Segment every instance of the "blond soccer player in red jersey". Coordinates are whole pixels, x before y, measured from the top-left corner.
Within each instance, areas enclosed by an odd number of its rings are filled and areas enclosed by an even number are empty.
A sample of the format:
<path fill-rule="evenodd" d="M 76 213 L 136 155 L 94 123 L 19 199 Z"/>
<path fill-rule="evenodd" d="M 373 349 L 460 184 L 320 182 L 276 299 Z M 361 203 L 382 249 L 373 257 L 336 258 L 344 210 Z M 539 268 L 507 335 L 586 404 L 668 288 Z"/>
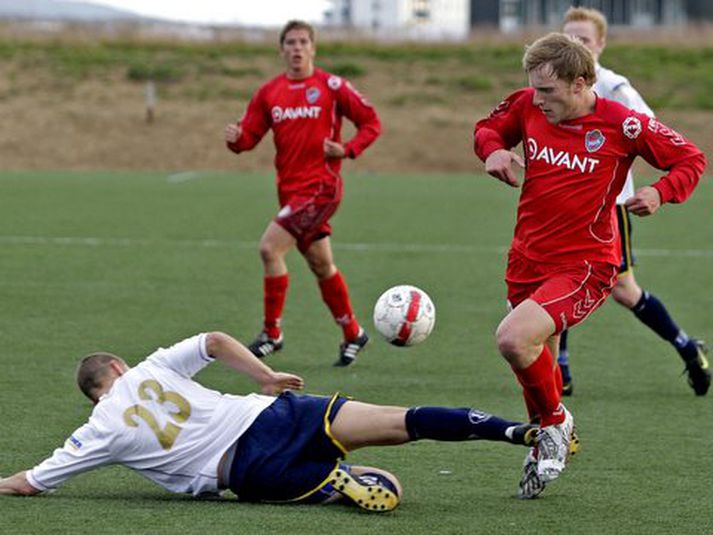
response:
<path fill-rule="evenodd" d="M 540 38 L 527 48 L 522 62 L 531 86 L 515 92 L 498 105 L 488 117 L 476 123 L 474 147 L 477 156 L 485 162 L 486 172 L 513 187 L 520 187 L 521 181 L 512 164 L 525 168 L 514 233 L 505 276 L 511 310 L 498 326 L 496 337 L 499 350 L 511 366 L 522 388 L 529 415 L 541 422 L 538 447 L 531 450 L 525 460 L 518 493 L 521 498 L 533 498 L 543 490 L 546 483 L 560 476 L 574 442 L 574 418 L 561 402 L 561 376 L 553 356 L 557 354 L 558 333 L 581 322 L 603 303 L 616 281 L 621 257 L 614 206 L 636 155 L 666 174 L 653 184 L 640 188 L 625 204 L 633 215 L 647 216 L 656 212 L 662 204 L 683 202 L 691 195 L 707 163 L 701 151 L 684 137 L 654 119 L 596 95 L 592 89 L 595 79 L 595 61 L 590 51 L 578 40 L 557 32 Z M 523 143 L 524 159 L 511 149 Z"/>
<path fill-rule="evenodd" d="M 280 33 L 280 49 L 285 65 L 285 72 L 263 85 L 253 97 L 242 119 L 236 124 L 229 124 L 225 129 L 225 140 L 229 149 L 236 153 L 252 149 L 271 128 L 276 150 L 275 160 L 280 211 L 264 232 L 259 247 L 264 269 L 264 328 L 249 348 L 260 359 L 283 347 L 283 336 L 280 323 L 289 281 L 285 255 L 296 246 L 317 278 L 323 300 L 342 329 L 344 338 L 335 365 L 346 366 L 355 361 L 358 352 L 368 343 L 368 337 L 354 315 L 345 279 L 334 263 L 330 239 L 331 229 L 329 220 L 338 208 L 342 195 L 341 160 L 359 156 L 380 134 L 380 121 L 372 105 L 345 80 L 315 67 L 314 60 L 316 53 L 314 29 L 304 21 L 289 21 Z M 356 135 L 346 143 L 342 141 L 340 134 L 343 116 L 356 125 Z"/>
<path fill-rule="evenodd" d="M 688 335 L 675 321 L 664 304 L 657 296 L 641 287 L 634 274 L 636 262 L 632 246 L 632 224 L 625 203 L 634 192 L 634 179 L 630 170 L 624 187 L 617 198 L 617 221 L 621 240 L 622 258 L 617 281 L 611 294 L 615 301 L 629 310 L 646 326 L 673 346 L 684 363 L 688 383 L 698 397 L 706 395 L 711 385 L 711 371 L 706 355 L 709 349 L 702 340 Z M 598 61 L 606 46 L 608 24 L 603 14 L 595 9 L 583 7 L 570 7 L 564 15 L 562 32 L 577 38 L 592 52 L 596 62 L 596 82 L 592 88 L 599 96 L 619 102 L 627 107 L 654 117 L 654 113 L 637 91 L 626 78 L 600 65 Z M 567 331 L 563 331 L 560 336 L 558 361 L 563 379 L 563 395 L 573 395 L 573 380 L 570 368 Z"/>

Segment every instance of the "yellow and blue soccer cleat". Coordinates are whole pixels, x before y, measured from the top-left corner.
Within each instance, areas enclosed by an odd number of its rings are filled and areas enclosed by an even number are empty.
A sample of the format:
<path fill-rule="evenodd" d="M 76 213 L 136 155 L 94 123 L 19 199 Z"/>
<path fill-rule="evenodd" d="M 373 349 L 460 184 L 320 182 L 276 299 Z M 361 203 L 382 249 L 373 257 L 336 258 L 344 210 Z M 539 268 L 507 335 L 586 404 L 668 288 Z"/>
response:
<path fill-rule="evenodd" d="M 361 508 L 371 512 L 386 512 L 394 510 L 400 504 L 400 498 L 395 488 L 379 474 L 367 474 L 355 475 L 339 466 L 331 472 L 329 482 L 335 490 Z"/>

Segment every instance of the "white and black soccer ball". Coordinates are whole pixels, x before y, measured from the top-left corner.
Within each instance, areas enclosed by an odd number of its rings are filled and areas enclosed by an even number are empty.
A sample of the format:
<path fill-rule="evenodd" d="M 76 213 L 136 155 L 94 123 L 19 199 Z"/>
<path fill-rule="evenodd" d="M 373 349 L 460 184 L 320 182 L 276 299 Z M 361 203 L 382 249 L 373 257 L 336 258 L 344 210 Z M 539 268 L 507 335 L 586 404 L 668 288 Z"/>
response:
<path fill-rule="evenodd" d="M 429 296 L 422 290 L 416 287 L 408 285 L 399 285 L 386 290 L 379 298 L 375 304 L 373 317 L 376 330 L 390 343 L 397 346 L 409 346 L 421 343 L 430 335 L 435 323 L 435 307 Z"/>

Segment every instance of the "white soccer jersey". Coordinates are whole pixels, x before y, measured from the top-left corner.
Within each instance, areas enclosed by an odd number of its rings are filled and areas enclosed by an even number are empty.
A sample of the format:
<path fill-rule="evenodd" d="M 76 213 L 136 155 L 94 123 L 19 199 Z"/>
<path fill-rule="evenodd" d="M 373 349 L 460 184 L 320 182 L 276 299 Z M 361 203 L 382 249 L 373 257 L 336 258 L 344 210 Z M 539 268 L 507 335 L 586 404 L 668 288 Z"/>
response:
<path fill-rule="evenodd" d="M 217 492 L 217 470 L 220 459 L 227 450 L 248 428 L 262 411 L 274 401 L 274 397 L 255 394 L 244 396 L 227 395 L 204 387 L 190 378 L 214 360 L 206 353 L 206 334 L 199 334 L 166 349 L 161 348 L 116 380 L 111 389 L 96 405 L 87 423 L 75 431 L 53 455 L 26 473 L 29 483 L 41 491 L 55 488 L 76 474 L 110 464 L 123 464 L 170 491 L 197 495 Z"/>
<path fill-rule="evenodd" d="M 596 67 L 596 74 L 597 80 L 593 87 L 594 91 L 600 96 L 612 100 L 616 101 L 633 110 L 654 117 L 654 113 L 646 103 L 639 93 L 632 87 L 627 78 L 616 73 L 597 64 Z M 621 192 L 616 200 L 617 204 L 624 204 L 627 199 L 634 195 L 634 186 L 632 174 L 630 170 Z"/>

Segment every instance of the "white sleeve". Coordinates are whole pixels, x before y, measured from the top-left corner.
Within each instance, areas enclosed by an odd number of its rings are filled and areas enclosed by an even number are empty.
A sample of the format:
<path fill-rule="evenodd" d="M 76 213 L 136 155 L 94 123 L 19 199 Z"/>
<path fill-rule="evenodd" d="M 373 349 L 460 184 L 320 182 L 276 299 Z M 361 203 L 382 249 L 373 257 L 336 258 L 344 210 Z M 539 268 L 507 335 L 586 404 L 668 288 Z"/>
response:
<path fill-rule="evenodd" d="M 654 117 L 654 113 L 646 103 L 641 95 L 628 83 L 624 83 L 615 87 L 612 92 L 612 98 L 629 108 L 640 113 L 644 113 L 650 117 Z"/>
<path fill-rule="evenodd" d="M 63 448 L 59 448 L 54 451 L 53 455 L 26 473 L 27 481 L 38 490 L 45 491 L 56 488 L 72 477 L 79 474 L 113 462 L 110 449 L 110 441 L 108 436 L 95 428 L 90 422 L 78 429 L 67 439 Z"/>
<path fill-rule="evenodd" d="M 160 348 L 145 360 L 159 366 L 170 369 L 185 377 L 190 378 L 215 360 L 207 353 L 206 341 L 207 337 L 207 333 L 201 333 L 177 343 L 168 348 Z"/>

